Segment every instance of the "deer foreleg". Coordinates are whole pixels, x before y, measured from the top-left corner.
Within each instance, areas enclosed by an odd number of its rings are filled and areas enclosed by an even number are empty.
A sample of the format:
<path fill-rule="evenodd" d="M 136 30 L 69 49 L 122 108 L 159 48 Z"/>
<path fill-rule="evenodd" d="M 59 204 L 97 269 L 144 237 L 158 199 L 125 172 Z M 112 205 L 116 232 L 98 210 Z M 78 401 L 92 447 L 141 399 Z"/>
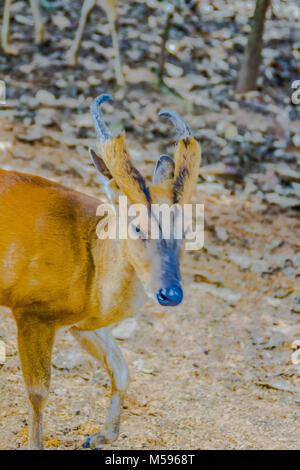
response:
<path fill-rule="evenodd" d="M 79 26 L 76 32 L 75 38 L 73 42 L 72 46 L 65 56 L 69 65 L 76 65 L 80 46 L 86 25 L 88 17 L 91 11 L 95 6 L 98 0 L 85 0 L 80 14 L 80 19 Z"/>
<path fill-rule="evenodd" d="M 9 45 L 9 33 L 10 19 L 11 1 L 13 0 L 5 0 L 3 18 L 2 28 L 1 33 L 1 37 L 2 47 L 5 53 L 13 55 L 17 55 L 19 51 L 15 48 Z"/>
<path fill-rule="evenodd" d="M 45 32 L 43 20 L 40 11 L 39 7 L 38 0 L 30 0 L 30 3 L 34 20 L 35 34 L 35 41 L 36 43 L 40 43 L 44 40 L 44 36 Z"/>
<path fill-rule="evenodd" d="M 120 349 L 105 327 L 94 332 L 88 331 L 82 331 L 75 327 L 69 329 L 72 334 L 79 342 L 83 348 L 103 365 L 110 377 L 111 381 L 112 393 L 110 406 L 108 411 L 102 431 L 92 435 L 85 441 L 84 446 L 94 449 L 104 444 L 110 443 L 114 441 L 118 438 L 121 414 L 124 398 L 129 382 L 129 372 L 125 361 Z"/>
<path fill-rule="evenodd" d="M 106 0 L 106 5 L 107 15 L 111 29 L 114 58 L 114 67 L 116 76 L 116 80 L 118 85 L 123 86 L 124 84 L 124 77 L 122 73 L 120 54 L 119 35 L 118 31 L 119 29 L 118 23 L 117 6 L 115 1 L 110 0 Z"/>
<path fill-rule="evenodd" d="M 27 315 L 17 320 L 19 353 L 23 375 L 31 407 L 31 418 L 29 432 L 29 445 L 30 449 L 43 449 L 43 429 L 42 414 L 44 406 L 49 390 L 51 373 L 51 358 L 56 329 L 53 325 L 38 320 Z"/>

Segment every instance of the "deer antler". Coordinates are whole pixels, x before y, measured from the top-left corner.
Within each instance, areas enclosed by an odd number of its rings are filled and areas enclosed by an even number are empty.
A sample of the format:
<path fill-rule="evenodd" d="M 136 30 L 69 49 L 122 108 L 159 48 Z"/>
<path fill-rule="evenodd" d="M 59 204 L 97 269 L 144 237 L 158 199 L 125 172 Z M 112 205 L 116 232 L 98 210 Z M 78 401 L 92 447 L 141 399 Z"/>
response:
<path fill-rule="evenodd" d="M 198 175 L 198 171 L 201 161 L 201 149 L 199 145 L 192 135 L 191 130 L 177 112 L 168 110 L 164 110 L 159 113 L 159 117 L 165 117 L 170 120 L 175 127 L 179 140 L 176 147 L 174 156 L 175 164 L 173 191 L 173 196 L 174 202 L 183 204 L 189 201 L 197 181 Z"/>
<path fill-rule="evenodd" d="M 96 131 L 98 136 L 103 143 L 112 138 L 110 130 L 109 130 L 102 119 L 102 115 L 100 107 L 104 102 L 113 101 L 112 97 L 110 95 L 106 94 L 102 94 L 95 99 L 91 105 L 90 110 L 91 108 L 91 113 L 93 118 Z"/>
<path fill-rule="evenodd" d="M 129 199 L 134 203 L 141 203 L 148 206 L 151 202 L 150 192 L 143 177 L 135 167 L 127 149 L 124 135 L 113 137 L 103 121 L 100 106 L 107 101 L 113 101 L 109 95 L 103 94 L 95 99 L 91 106 L 91 111 L 98 137 L 99 135 L 101 154 L 103 159 L 112 176 L 120 188 Z"/>
<path fill-rule="evenodd" d="M 169 120 L 171 121 L 174 126 L 177 133 L 178 139 L 184 139 L 189 137 L 193 137 L 190 129 L 185 122 L 176 111 L 168 110 L 163 110 L 159 113 L 159 117 L 165 117 Z"/>

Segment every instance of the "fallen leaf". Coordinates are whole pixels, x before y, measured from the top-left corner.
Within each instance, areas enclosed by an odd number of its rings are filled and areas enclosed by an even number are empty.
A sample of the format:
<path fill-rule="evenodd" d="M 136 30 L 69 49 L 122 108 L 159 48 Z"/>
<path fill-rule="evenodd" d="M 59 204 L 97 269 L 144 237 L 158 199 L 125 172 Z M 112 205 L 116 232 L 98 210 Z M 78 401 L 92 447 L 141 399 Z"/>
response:
<path fill-rule="evenodd" d="M 242 295 L 241 293 L 237 293 L 230 290 L 231 289 L 223 288 L 219 287 L 221 288 L 216 287 L 213 285 L 206 283 L 203 282 L 199 283 L 193 282 L 192 286 L 205 292 L 222 299 L 223 300 L 230 303 L 230 304 L 234 305 L 241 299 Z"/>

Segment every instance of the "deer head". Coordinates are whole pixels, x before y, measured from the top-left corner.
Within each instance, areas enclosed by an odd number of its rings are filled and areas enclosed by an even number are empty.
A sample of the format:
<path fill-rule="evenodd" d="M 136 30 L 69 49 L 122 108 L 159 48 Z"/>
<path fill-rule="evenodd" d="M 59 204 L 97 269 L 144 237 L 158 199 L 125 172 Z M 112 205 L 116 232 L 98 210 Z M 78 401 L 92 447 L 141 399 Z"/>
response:
<path fill-rule="evenodd" d="M 108 196 L 112 204 L 117 205 L 117 196 L 121 194 L 127 196 L 130 206 L 137 205 L 144 208 L 139 219 L 131 222 L 130 227 L 132 236 L 120 241 L 122 254 L 133 268 L 143 285 L 148 296 L 163 306 L 174 306 L 181 303 L 183 296 L 180 275 L 179 263 L 183 245 L 184 233 L 174 236 L 174 232 L 180 212 L 179 208 L 189 201 L 197 181 L 198 171 L 201 160 L 200 146 L 193 137 L 189 128 L 175 111 L 162 111 L 159 115 L 170 120 L 174 125 L 178 135 L 178 140 L 175 150 L 174 159 L 167 155 L 161 155 L 156 165 L 153 178 L 153 184 L 149 185 L 136 168 L 127 149 L 124 135 L 113 137 L 103 121 L 100 108 L 102 103 L 113 100 L 109 95 L 101 95 L 92 103 L 91 110 L 97 134 L 99 138 L 97 145 L 97 153 L 90 148 L 90 155 L 105 184 Z M 165 208 L 173 207 L 169 215 L 169 229 L 166 237 L 162 226 L 162 222 L 157 204 L 163 204 Z"/>

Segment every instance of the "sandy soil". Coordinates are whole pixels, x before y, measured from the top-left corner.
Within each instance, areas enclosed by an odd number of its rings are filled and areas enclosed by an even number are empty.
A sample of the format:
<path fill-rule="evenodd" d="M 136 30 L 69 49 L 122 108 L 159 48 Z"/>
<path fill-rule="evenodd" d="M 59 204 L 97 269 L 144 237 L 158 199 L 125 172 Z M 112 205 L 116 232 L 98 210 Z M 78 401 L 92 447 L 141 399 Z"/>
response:
<path fill-rule="evenodd" d="M 163 310 L 149 303 L 138 317 L 138 330 L 132 339 L 119 342 L 131 370 L 131 382 L 125 403 L 119 440 L 111 447 L 122 449 L 295 449 L 299 447 L 300 366 L 292 364 L 292 344 L 300 332 L 300 318 L 295 306 L 299 298 L 299 239 L 299 212 L 271 210 L 254 198 L 250 200 L 243 192 L 220 196 L 206 196 L 199 185 L 195 200 L 205 202 L 206 231 L 204 250 L 185 254 L 183 268 L 186 300 L 177 308 Z M 103 370 L 81 350 L 68 332 L 63 331 L 58 336 L 54 351 L 52 385 L 45 413 L 45 439 L 47 448 L 70 449 L 80 448 L 85 436 L 101 429 L 109 399 L 109 381 Z M 7 309 L 0 308 L 0 334 L 7 347 L 7 360 L 0 368 L 0 449 L 26 448 L 28 411 L 16 344 L 16 330 L 13 318 Z M 246 268 L 239 256 L 247 256 L 260 261 L 268 255 L 273 263 L 273 270 L 257 269 L 258 262 Z M 64 183 L 94 193 L 93 188 L 87 188 L 81 180 L 70 175 L 64 178 Z M 12 159 L 9 163 L 16 168 L 26 170 L 26 160 Z M 67 160 L 69 150 L 57 147 L 56 152 Z M 218 228 L 226 228 L 227 238 L 224 242 L 218 235 Z M 36 171 L 44 176 L 51 177 L 51 171 L 45 167 Z M 30 153 L 38 155 L 41 150 L 37 144 L 30 147 Z"/>

